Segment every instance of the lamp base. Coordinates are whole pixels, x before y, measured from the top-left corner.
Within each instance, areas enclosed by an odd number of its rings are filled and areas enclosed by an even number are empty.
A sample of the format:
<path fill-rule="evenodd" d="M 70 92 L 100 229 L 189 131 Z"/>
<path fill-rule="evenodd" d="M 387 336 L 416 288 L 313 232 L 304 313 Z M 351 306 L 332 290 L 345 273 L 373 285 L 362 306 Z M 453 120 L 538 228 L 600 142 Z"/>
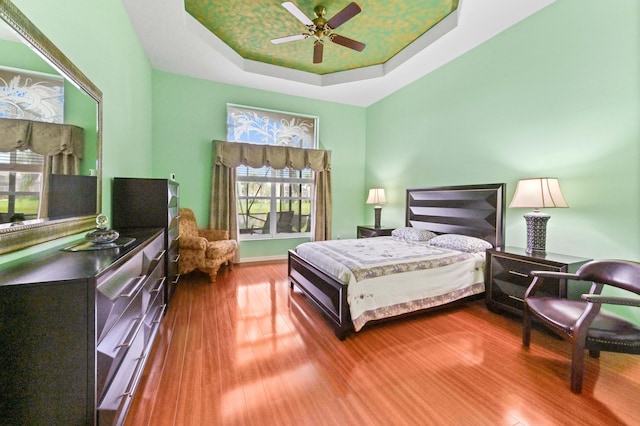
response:
<path fill-rule="evenodd" d="M 527 227 L 527 245 L 526 252 L 530 254 L 534 252 L 544 253 L 546 249 L 546 229 L 547 223 L 550 218 L 549 214 L 542 213 L 538 211 L 534 211 L 524 215 Z"/>
<path fill-rule="evenodd" d="M 375 222 L 374 227 L 377 228 L 381 228 L 381 206 L 375 206 L 374 209 L 375 218 Z"/>

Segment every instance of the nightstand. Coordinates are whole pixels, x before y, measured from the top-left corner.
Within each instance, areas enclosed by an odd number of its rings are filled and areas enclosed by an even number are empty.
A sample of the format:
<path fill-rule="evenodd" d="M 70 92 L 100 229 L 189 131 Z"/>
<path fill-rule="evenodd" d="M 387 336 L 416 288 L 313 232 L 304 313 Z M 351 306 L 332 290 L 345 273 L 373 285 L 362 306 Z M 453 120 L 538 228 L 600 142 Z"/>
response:
<path fill-rule="evenodd" d="M 490 249 L 486 251 L 485 284 L 485 294 L 487 308 L 492 311 L 505 311 L 521 315 L 524 307 L 524 295 L 533 278 L 530 271 L 539 270 L 573 273 L 582 265 L 592 259 L 589 259 L 554 253 L 539 253 L 527 254 L 524 248 L 512 247 L 506 247 L 502 249 Z M 588 284 L 582 283 L 573 285 L 568 293 L 567 286 L 567 280 L 553 280 L 547 279 L 542 290 L 547 294 L 562 297 L 577 298 L 588 289 Z"/>
<path fill-rule="evenodd" d="M 384 227 L 376 228 L 373 226 L 357 226 L 357 238 L 364 238 L 384 236 L 391 236 L 392 231 L 396 228 L 388 228 Z"/>

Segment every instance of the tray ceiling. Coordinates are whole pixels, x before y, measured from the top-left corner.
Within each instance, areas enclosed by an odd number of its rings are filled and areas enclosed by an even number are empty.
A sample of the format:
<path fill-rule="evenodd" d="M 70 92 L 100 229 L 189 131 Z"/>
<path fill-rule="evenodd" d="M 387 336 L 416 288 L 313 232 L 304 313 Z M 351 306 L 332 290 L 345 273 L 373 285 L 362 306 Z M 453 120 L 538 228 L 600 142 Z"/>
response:
<path fill-rule="evenodd" d="M 556 0 L 457 0 L 457 8 L 436 25 L 383 64 L 319 74 L 245 58 L 185 10 L 185 0 L 121 0 L 149 61 L 156 70 L 233 85 L 358 106 L 368 106 L 438 68 L 554 2 Z M 407 19 L 397 18 L 403 13 L 395 11 L 397 6 L 410 10 L 409 4 L 430 4 L 431 0 L 376 2 L 383 12 L 373 13 L 372 2 L 355 0 L 363 11 L 338 28 L 337 33 L 367 44 L 365 50 L 360 53 L 335 45 L 336 57 L 342 53 L 367 56 L 403 34 Z M 262 35 L 257 31 L 255 37 L 270 45 L 270 39 L 297 33 L 305 28 L 281 5 L 282 1 L 246 0 L 219 3 L 225 8 L 232 3 L 236 5 L 236 26 L 248 26 L 243 17 L 259 17 L 268 13 L 283 24 L 277 25 L 273 18 L 261 28 L 275 27 Z M 301 40 L 283 45 L 288 49 L 299 43 L 302 66 L 312 66 L 313 40 Z M 356 33 L 366 28 L 366 23 L 382 15 L 386 18 L 375 26 L 382 27 L 374 38 Z M 349 3 L 349 0 L 317 0 L 329 10 L 326 16 L 330 17 Z M 294 1 L 311 18 L 316 3 Z M 213 0 L 199 0 L 205 10 Z M 333 52 L 326 50 L 325 56 L 329 61 Z"/>
<path fill-rule="evenodd" d="M 358 52 L 325 39 L 323 62 L 318 64 L 312 63 L 314 37 L 281 44 L 272 44 L 270 39 L 304 33 L 307 28 L 283 7 L 281 1 L 253 0 L 208 1 L 200 0 L 185 0 L 185 10 L 200 23 L 240 56 L 245 59 L 321 75 L 384 64 L 418 39 L 452 13 L 457 14 L 458 0 L 427 0 L 423 1 L 407 0 L 356 0 L 362 11 L 337 28 L 335 33 L 367 44 L 363 52 Z M 326 19 L 330 19 L 349 4 L 350 0 L 295 0 L 295 4 L 310 19 L 314 18 L 314 8 L 319 5 L 326 7 Z"/>

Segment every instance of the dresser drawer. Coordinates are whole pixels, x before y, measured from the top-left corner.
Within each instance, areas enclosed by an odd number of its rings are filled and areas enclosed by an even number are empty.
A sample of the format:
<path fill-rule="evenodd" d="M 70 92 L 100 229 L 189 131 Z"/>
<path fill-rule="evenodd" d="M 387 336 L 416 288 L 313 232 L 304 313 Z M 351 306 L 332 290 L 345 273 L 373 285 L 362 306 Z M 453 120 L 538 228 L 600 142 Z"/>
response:
<path fill-rule="evenodd" d="M 140 332 L 144 324 L 144 316 L 142 313 L 142 293 L 140 290 L 128 306 L 126 310 L 121 314 L 117 322 L 111 327 L 109 332 L 105 335 L 97 347 L 97 379 L 96 394 L 98 398 L 110 388 L 115 376 L 121 373 L 121 368 L 126 357 L 131 355 L 132 348 L 136 348 L 135 343 L 144 334 Z M 144 342 L 143 336 L 141 341 Z"/>
<path fill-rule="evenodd" d="M 166 276 L 164 272 L 164 265 L 160 264 L 151 275 L 148 276 L 143 285 L 142 294 L 142 312 L 147 312 L 154 303 L 164 304 L 164 288 L 166 284 Z M 159 302 L 155 301 L 159 298 Z"/>
<path fill-rule="evenodd" d="M 126 337 L 131 341 L 124 343 L 130 343 L 119 367 L 99 401 L 97 408 L 98 416 L 98 425 L 102 426 L 105 425 L 122 424 L 132 400 L 136 388 L 142 373 L 146 361 L 145 344 L 145 335 L 142 331 L 144 324 L 144 318 L 139 318 L 137 327 L 134 331 L 135 335 Z"/>

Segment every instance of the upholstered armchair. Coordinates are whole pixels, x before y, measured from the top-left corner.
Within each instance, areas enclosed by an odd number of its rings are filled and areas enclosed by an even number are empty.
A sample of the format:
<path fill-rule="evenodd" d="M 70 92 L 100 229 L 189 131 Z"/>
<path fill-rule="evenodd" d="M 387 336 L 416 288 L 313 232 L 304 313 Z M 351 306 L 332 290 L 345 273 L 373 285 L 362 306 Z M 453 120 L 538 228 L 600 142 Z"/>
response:
<path fill-rule="evenodd" d="M 584 367 L 584 354 L 587 349 L 591 357 L 598 358 L 601 351 L 640 354 L 640 327 L 631 321 L 599 308 L 603 305 L 618 305 L 640 307 L 640 267 L 640 263 L 618 260 L 599 260 L 589 262 L 580 267 L 575 274 L 549 271 L 532 271 L 534 278 L 525 295 L 523 338 L 523 346 L 528 347 L 530 342 L 533 317 L 540 320 L 541 324 L 571 343 L 571 390 L 575 393 L 581 393 Z M 589 293 L 581 295 L 581 300 L 572 300 L 550 296 L 542 291 L 537 292 L 545 278 L 573 280 L 591 282 L 591 287 Z M 629 296 L 609 294 L 602 295 L 604 287 L 616 288 L 628 292 Z"/>
<path fill-rule="evenodd" d="M 197 269 L 208 274 L 211 282 L 215 282 L 218 271 L 223 264 L 228 264 L 230 268 L 238 247 L 237 241 L 229 239 L 229 232 L 225 230 L 205 229 L 198 229 L 193 211 L 187 208 L 180 208 L 179 271 L 180 274 L 185 274 Z"/>

